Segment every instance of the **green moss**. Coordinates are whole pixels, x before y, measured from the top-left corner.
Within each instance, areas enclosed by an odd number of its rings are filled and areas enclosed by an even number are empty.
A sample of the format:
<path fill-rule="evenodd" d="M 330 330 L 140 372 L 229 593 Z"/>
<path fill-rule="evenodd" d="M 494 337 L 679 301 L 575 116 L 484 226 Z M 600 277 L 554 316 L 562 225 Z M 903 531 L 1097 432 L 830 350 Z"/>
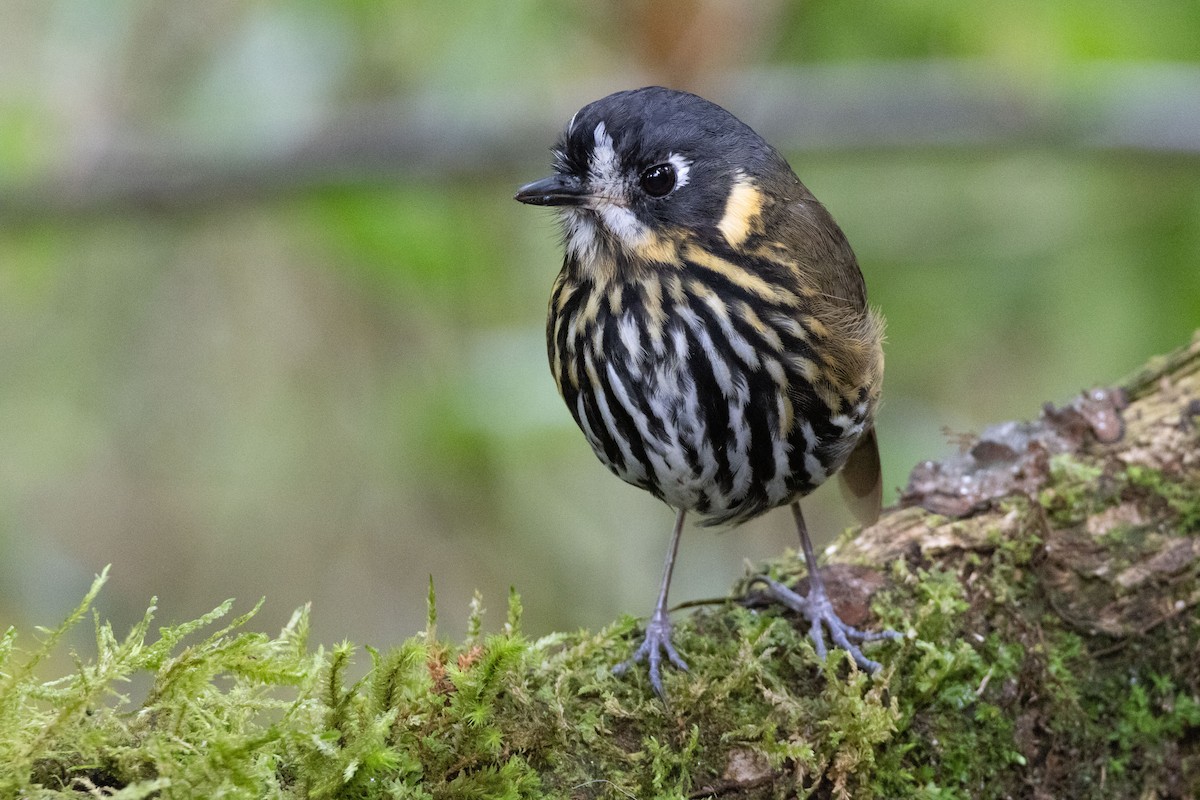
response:
<path fill-rule="evenodd" d="M 907 621 L 915 634 L 905 659 L 893 668 L 889 688 L 897 698 L 897 732 L 880 761 L 872 786 L 873 796 L 892 798 L 968 798 L 1003 797 L 1018 783 L 1023 758 L 1015 746 L 1012 719 L 990 699 L 1016 673 L 1021 662 L 1022 648 L 995 635 L 959 637 L 972 609 L 971 597 L 957 573 L 945 570 L 920 570 L 909 576 L 905 567 L 897 565 L 897 577 L 911 585 L 915 596 L 907 600 L 916 613 Z"/>
<path fill-rule="evenodd" d="M 1132 464 L 1125 473 L 1130 485 L 1144 490 L 1161 499 L 1178 517 L 1178 527 L 1182 532 L 1200 533 L 1200 490 L 1195 479 L 1190 482 L 1177 479 L 1172 480 L 1160 471 Z"/>
<path fill-rule="evenodd" d="M 1060 453 L 1049 458 L 1049 479 L 1037 498 L 1049 517 L 1058 526 L 1081 523 L 1099 507 L 1097 500 L 1097 480 L 1104 473 L 1101 467 L 1082 460 L 1076 454 Z"/>
<path fill-rule="evenodd" d="M 1146 757 L 1154 758 L 1164 741 L 1177 739 L 1185 733 L 1200 730 L 1200 702 L 1194 697 L 1177 689 L 1171 677 L 1151 673 L 1142 680 L 1131 676 L 1125 698 L 1116 711 L 1108 738 L 1113 754 L 1108 763 L 1109 770 L 1118 776 L 1125 773 L 1135 764 L 1144 767 Z"/>
<path fill-rule="evenodd" d="M 0 796 L 71 797 L 90 790 L 132 797 L 420 798 L 685 797 L 743 782 L 742 797 L 917 798 L 996 798 L 1025 796 L 1031 783 L 1058 797 L 1139 797 L 1140 787 L 1173 770 L 1184 787 L 1200 788 L 1200 673 L 1194 620 L 1180 619 L 1186 631 L 1124 647 L 1067 628 L 1038 588 L 1045 520 L 1027 500 L 1008 503 L 1010 518 L 1030 522 L 993 531 L 982 547 L 930 564 L 900 559 L 892 565 L 889 588 L 874 597 L 877 623 L 910 633 L 903 642 L 869 645 L 886 667 L 879 676 L 865 676 L 839 651 L 818 662 L 803 625 L 775 608 L 758 611 L 731 604 L 678 621 L 676 643 L 692 669 L 666 671 L 667 705 L 653 695 L 642 669 L 614 677 L 610 666 L 628 656 L 639 622 L 627 617 L 596 633 L 555 634 L 532 642 L 521 634 L 520 598 L 512 592 L 500 633 L 488 633 L 482 599 L 471 602 L 467 640 L 457 645 L 438 640 L 432 591 L 427 631 L 389 650 L 309 647 L 305 608 L 275 637 L 246 630 L 249 613 L 220 628 L 231 607 L 225 603 L 200 620 L 151 632 L 151 613 L 123 639 L 98 622 L 95 654 L 77 657 L 73 674 L 47 681 L 35 676 L 66 630 L 84 617 L 104 576 L 69 620 L 23 654 L 15 630 L 0 638 Z M 132 679 L 151 681 L 145 700 L 137 703 L 120 691 Z M 364 677 L 352 681 L 354 661 L 369 658 Z M 790 575 L 795 565 L 779 563 L 773 571 Z"/>
<path fill-rule="evenodd" d="M 308 651 L 306 610 L 275 638 L 243 630 L 250 614 L 209 633 L 230 610 L 227 603 L 197 621 L 150 634 L 151 614 L 122 641 L 99 625 L 95 658 L 77 657 L 78 675 L 47 682 L 36 681 L 32 672 L 70 625 L 80 620 L 103 581 L 103 576 L 78 612 L 23 660 L 17 656 L 15 631 L 4 638 L 3 761 L 0 790 L 5 796 L 73 796 L 79 788 L 123 792 L 122 796 L 341 797 L 558 797 L 579 786 L 640 796 L 677 797 L 722 780 L 731 751 L 751 753 L 764 767 L 825 781 L 841 796 L 860 796 L 882 745 L 893 737 L 899 712 L 884 683 L 852 670 L 839 654 L 819 665 L 803 632 L 781 616 L 734 609 L 680 626 L 679 645 L 692 661 L 692 673 L 667 673 L 672 702 L 666 707 L 650 692 L 641 673 L 619 680 L 610 666 L 627 648 L 634 621 L 627 619 L 596 635 L 556 636 L 530 643 L 519 634 L 519 601 L 514 594 L 503 634 L 482 635 L 482 607 L 473 603 L 473 641 L 457 647 L 423 634 L 386 653 L 369 650 L 370 668 L 358 682 L 347 678 L 358 650 L 348 644 Z M 153 686 L 142 705 L 112 691 L 136 674 L 151 675 Z"/>
<path fill-rule="evenodd" d="M 1046 695 L 1038 715 L 1038 723 L 1045 726 L 1056 752 L 1073 754 L 1076 760 L 1059 778 L 1062 795 L 1079 798 L 1140 797 L 1173 774 L 1182 786 L 1200 787 L 1200 763 L 1193 752 L 1189 768 L 1183 761 L 1186 752 L 1179 743 L 1193 740 L 1200 731 L 1200 705 L 1196 693 L 1197 669 L 1180 665 L 1170 677 L 1145 667 L 1149 664 L 1174 667 L 1166 641 L 1148 640 L 1121 653 L 1120 657 L 1099 659 L 1089 650 L 1085 639 L 1069 632 L 1052 632 L 1045 646 L 1032 655 L 1047 670 Z"/>

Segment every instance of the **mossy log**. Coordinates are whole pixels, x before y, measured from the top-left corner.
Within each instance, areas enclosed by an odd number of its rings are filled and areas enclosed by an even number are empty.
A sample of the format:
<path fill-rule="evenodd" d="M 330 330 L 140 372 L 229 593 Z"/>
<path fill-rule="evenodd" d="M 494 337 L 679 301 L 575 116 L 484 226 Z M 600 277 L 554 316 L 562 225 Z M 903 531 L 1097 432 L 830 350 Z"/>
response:
<path fill-rule="evenodd" d="M 1047 407 L 1036 422 L 996 426 L 964 442 L 957 457 L 916 468 L 900 504 L 866 530 L 849 532 L 828 551 L 827 582 L 846 621 L 908 632 L 904 640 L 869 645 L 885 669 L 868 677 L 837 651 L 821 663 L 796 619 L 737 588 L 728 602 L 679 617 L 676 642 L 692 669 L 664 675 L 669 702 L 658 700 L 641 673 L 615 677 L 609 667 L 627 656 L 637 620 L 628 617 L 597 633 L 556 634 L 532 642 L 521 635 L 519 602 L 514 594 L 503 634 L 484 635 L 478 613 L 464 644 L 441 642 L 431 619 L 429 631 L 384 654 L 370 650 L 370 674 L 352 685 L 344 676 L 354 648 L 310 649 L 303 612 L 275 639 L 229 627 L 185 647 L 227 607 L 194 625 L 163 630 L 148 643 L 149 618 L 122 641 L 101 626 L 96 657 L 80 660 L 77 674 L 44 684 L 31 678 L 40 650 L 20 661 L 12 630 L 0 643 L 0 796 L 381 798 L 385 797 L 1076 798 L 1196 798 L 1200 788 L 1200 332 L 1188 347 L 1153 362 L 1118 388 L 1089 392 L 1063 409 Z M 111 698 L 113 687 L 137 672 L 150 673 L 152 688 L 143 703 Z M 779 581 L 800 581 L 801 562 L 790 556 L 765 567 Z"/>

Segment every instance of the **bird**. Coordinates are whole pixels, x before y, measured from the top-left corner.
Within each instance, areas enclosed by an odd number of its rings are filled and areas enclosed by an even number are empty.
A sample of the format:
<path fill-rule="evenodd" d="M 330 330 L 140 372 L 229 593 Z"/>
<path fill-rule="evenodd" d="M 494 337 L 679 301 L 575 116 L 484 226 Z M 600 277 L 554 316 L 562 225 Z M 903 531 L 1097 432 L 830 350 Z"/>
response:
<path fill-rule="evenodd" d="M 882 487 L 875 421 L 883 378 L 883 317 L 867 303 L 865 283 L 853 250 L 832 216 L 804 185 L 781 154 L 734 114 L 695 94 L 653 86 L 610 94 L 581 108 L 569 121 L 553 148 L 553 173 L 517 189 L 515 200 L 555 209 L 561 226 L 565 256 L 550 297 L 546 333 L 549 364 L 558 390 L 596 457 L 616 476 L 663 501 L 676 512 L 656 603 L 636 652 L 613 669 L 620 674 L 644 660 L 653 690 L 664 699 L 663 661 L 687 672 L 689 666 L 673 645 L 667 598 L 686 516 L 694 514 L 701 526 L 734 526 L 785 505 L 791 508 L 806 563 L 809 587 L 805 595 L 765 575 L 758 578 L 771 598 L 805 617 L 817 656 L 826 658 L 824 631 L 866 672 L 881 668 L 858 645 L 900 634 L 858 630 L 839 619 L 824 585 L 799 501 L 840 470 L 846 492 L 868 521 L 879 514 Z"/>

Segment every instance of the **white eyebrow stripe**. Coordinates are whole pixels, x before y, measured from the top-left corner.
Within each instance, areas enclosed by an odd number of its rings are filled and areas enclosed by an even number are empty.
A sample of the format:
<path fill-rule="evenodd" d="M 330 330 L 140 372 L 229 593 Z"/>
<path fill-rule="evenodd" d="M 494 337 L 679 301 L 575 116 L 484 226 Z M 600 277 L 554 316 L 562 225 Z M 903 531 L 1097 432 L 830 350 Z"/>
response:
<path fill-rule="evenodd" d="M 593 178 L 601 182 L 618 181 L 620 173 L 619 163 L 613 140 L 606 130 L 605 123 L 601 120 L 594 130 L 594 147 L 591 159 L 591 170 Z"/>

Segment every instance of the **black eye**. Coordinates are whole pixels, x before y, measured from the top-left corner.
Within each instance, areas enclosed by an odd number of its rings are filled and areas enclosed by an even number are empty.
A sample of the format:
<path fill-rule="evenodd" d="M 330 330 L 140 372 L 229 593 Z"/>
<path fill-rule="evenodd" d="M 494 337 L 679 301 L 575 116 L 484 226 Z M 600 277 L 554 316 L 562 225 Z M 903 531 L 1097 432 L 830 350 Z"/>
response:
<path fill-rule="evenodd" d="M 675 169 L 670 163 L 662 163 L 649 167 L 640 174 L 640 185 L 643 191 L 653 197 L 663 197 L 672 191 L 676 184 L 676 174 Z"/>

